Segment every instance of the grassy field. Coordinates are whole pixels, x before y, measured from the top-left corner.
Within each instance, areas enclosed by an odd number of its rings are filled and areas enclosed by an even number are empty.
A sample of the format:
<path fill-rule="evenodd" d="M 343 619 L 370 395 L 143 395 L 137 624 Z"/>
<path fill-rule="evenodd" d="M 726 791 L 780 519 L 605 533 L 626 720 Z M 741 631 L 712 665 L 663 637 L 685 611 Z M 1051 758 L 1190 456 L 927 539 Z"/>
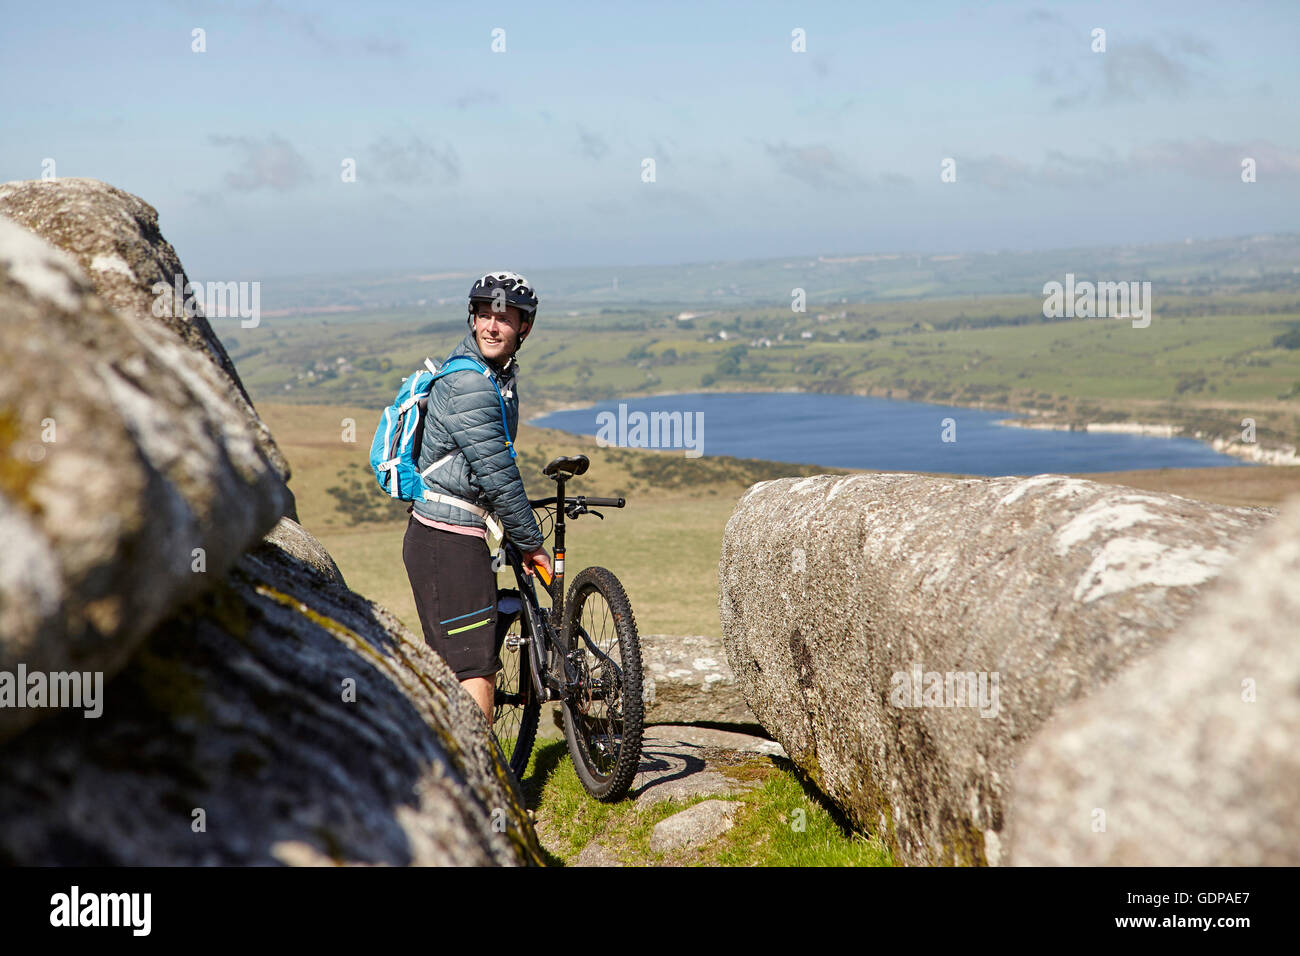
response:
<path fill-rule="evenodd" d="M 680 454 L 597 447 L 594 439 L 524 425 L 519 433 L 520 467 L 530 498 L 554 493 L 554 484 L 539 472 L 546 462 L 561 454 L 586 454 L 593 462 L 587 474 L 568 484 L 569 493 L 627 497 L 624 509 L 603 509 L 604 518 L 588 516 L 567 523 L 571 575 L 588 564 L 609 567 L 626 587 L 642 633 L 718 633 L 716 579 L 721 533 L 737 498 L 754 480 L 844 470 L 716 457 L 687 460 Z M 417 634 L 420 626 L 401 557 L 402 541 L 408 519 L 404 504 L 386 500 L 369 470 L 368 451 L 377 414 L 371 409 L 353 406 L 299 406 L 259 403 L 258 408 L 294 469 L 291 484 L 303 524 L 318 537 L 334 557 L 351 587 L 389 608 Z M 348 419 L 355 421 L 355 441 L 345 441 Z"/>
<path fill-rule="evenodd" d="M 542 497 L 554 488 L 540 473 L 541 465 L 558 454 L 587 454 L 593 462 L 588 473 L 569 484 L 570 493 L 627 496 L 625 509 L 605 509 L 605 518 L 584 517 L 569 524 L 570 573 L 588 565 L 603 565 L 614 571 L 626 587 L 642 634 L 718 634 L 717 566 L 723 529 L 739 497 L 755 480 L 820 473 L 849 473 L 844 470 L 708 456 L 688 461 L 680 453 L 597 447 L 594 439 L 524 425 L 519 435 L 521 469 L 530 497 Z M 378 412 L 365 406 L 291 405 L 260 402 L 258 408 L 293 467 L 292 484 L 302 522 L 329 549 L 352 588 L 389 608 L 417 634 L 421 630 L 400 554 L 407 517 L 404 505 L 385 499 L 369 471 L 367 455 Z M 1300 468 L 1227 467 L 1096 474 L 1091 479 L 1226 503 L 1275 505 L 1289 494 L 1300 494 Z M 348 419 L 355 421 L 355 441 L 345 441 Z"/>
<path fill-rule="evenodd" d="M 543 319 L 520 356 L 527 415 L 568 404 L 670 391 L 795 389 L 875 395 L 1041 414 L 1063 422 L 1118 421 L 1164 422 L 1213 437 L 1239 436 L 1243 417 L 1255 419 L 1257 440 L 1264 446 L 1300 445 L 1300 333 L 1300 300 L 1285 292 L 1196 294 L 1173 292 L 1158 297 L 1150 327 L 1136 330 L 1125 319 L 1044 320 L 1041 296 L 1008 296 L 860 304 L 798 314 L 776 308 L 716 312 L 682 323 L 669 312 L 645 309 L 588 317 L 584 325 Z M 440 360 L 465 334 L 462 321 L 406 311 L 351 317 L 273 319 L 254 329 L 238 330 L 227 343 L 254 400 L 291 404 L 360 404 L 376 410 L 391 400 L 401 379 L 429 356 Z"/>

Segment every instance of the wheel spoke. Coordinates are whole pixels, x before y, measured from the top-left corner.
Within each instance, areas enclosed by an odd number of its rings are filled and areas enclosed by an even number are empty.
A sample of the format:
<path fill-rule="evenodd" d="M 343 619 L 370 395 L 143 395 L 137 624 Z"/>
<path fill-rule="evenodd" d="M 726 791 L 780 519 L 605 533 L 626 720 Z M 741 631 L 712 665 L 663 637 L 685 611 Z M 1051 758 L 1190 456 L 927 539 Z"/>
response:
<path fill-rule="evenodd" d="M 593 771 L 600 777 L 607 777 L 615 771 L 621 747 L 621 729 L 614 713 L 619 696 L 619 683 L 617 670 L 621 670 L 618 634 L 611 610 L 599 591 L 592 589 L 583 594 L 579 623 L 596 649 L 607 658 L 607 662 L 593 654 L 584 646 L 580 646 L 580 652 L 586 663 L 584 670 L 587 687 L 583 697 L 584 709 L 580 725 L 582 742 L 589 755 Z"/>

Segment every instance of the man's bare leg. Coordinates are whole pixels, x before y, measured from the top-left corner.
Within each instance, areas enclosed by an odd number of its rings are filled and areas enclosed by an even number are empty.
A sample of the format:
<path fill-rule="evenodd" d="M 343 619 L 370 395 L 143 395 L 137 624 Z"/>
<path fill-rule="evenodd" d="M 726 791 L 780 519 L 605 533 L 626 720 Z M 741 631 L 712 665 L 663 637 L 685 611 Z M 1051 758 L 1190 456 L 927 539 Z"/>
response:
<path fill-rule="evenodd" d="M 489 726 L 493 724 L 494 697 L 495 683 L 494 678 L 474 677 L 462 681 L 462 687 L 466 689 L 478 704 L 483 712 Z"/>

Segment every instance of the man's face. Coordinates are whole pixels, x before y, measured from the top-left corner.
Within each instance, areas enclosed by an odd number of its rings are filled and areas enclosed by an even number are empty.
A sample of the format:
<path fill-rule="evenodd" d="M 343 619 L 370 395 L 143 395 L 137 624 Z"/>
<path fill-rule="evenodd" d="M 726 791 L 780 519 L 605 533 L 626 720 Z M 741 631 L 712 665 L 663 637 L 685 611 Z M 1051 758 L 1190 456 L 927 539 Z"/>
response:
<path fill-rule="evenodd" d="M 488 301 L 474 302 L 474 331 L 477 344 L 484 357 L 498 364 L 504 363 L 516 350 L 522 335 L 526 336 L 530 327 L 529 323 L 521 323 L 522 313 L 516 306 L 506 305 L 503 311 L 493 311 L 493 303 Z"/>

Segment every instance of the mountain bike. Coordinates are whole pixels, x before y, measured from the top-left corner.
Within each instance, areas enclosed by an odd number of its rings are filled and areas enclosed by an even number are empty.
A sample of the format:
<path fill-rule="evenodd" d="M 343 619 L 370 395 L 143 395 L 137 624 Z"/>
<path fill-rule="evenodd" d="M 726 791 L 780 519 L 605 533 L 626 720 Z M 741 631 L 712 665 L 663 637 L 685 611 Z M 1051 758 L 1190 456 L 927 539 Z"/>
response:
<path fill-rule="evenodd" d="M 606 568 L 588 567 L 579 572 L 565 590 L 565 520 L 591 514 L 605 518 L 595 507 L 624 508 L 626 499 L 565 494 L 565 481 L 586 472 L 590 462 L 584 455 L 555 458 L 542 471 L 556 482 L 556 496 L 529 501 L 534 510 L 543 512 L 538 523 L 554 522 L 554 575 L 537 570 L 552 604 L 548 610 L 540 605 L 532 571 L 525 571 L 522 551 L 506 535 L 493 565 L 495 571 L 507 564 L 512 568 L 518 588 L 498 590 L 498 648 L 503 668 L 496 674 L 493 731 L 517 780 L 522 780 L 535 740 L 542 702 L 560 701 L 565 737 L 579 780 L 592 796 L 611 803 L 625 797 L 640 764 L 643 725 L 642 660 L 634 615 L 621 582 Z"/>

